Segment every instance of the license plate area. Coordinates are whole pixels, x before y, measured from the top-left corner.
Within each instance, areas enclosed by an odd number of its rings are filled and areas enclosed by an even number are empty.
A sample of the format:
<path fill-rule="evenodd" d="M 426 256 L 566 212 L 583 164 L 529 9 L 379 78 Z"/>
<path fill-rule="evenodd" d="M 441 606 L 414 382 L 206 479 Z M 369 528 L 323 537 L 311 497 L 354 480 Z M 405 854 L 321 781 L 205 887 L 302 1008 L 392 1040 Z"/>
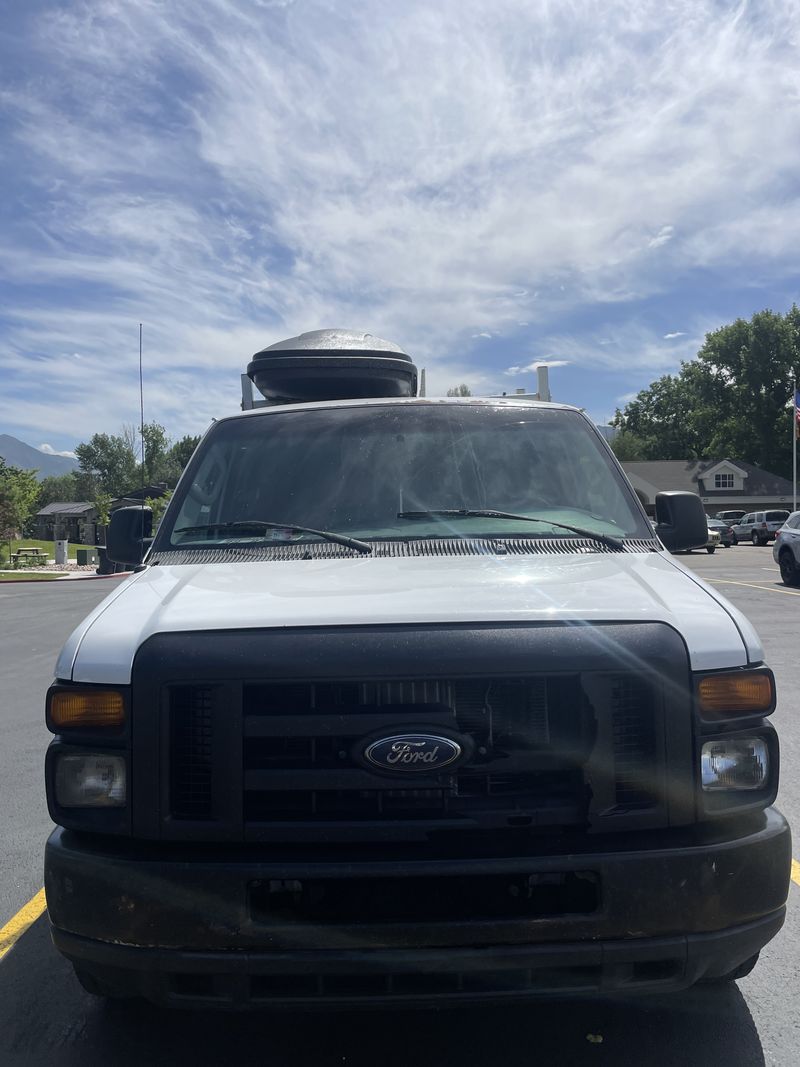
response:
<path fill-rule="evenodd" d="M 331 923 L 456 922 L 488 920 L 550 918 L 565 915 L 587 915 L 597 911 L 600 905 L 600 879 L 596 871 L 558 872 L 429 877 L 280 879 L 250 882 L 249 903 L 252 921 L 263 923 Z"/>

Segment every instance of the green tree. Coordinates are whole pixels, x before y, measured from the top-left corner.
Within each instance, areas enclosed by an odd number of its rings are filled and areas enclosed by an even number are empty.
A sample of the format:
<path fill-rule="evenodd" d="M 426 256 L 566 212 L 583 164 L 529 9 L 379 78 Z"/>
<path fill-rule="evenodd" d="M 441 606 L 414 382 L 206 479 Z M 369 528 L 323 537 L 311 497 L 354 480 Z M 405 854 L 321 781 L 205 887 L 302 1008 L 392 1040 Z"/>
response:
<path fill-rule="evenodd" d="M 102 492 L 118 497 L 143 484 L 156 484 L 163 482 L 173 488 L 201 437 L 188 435 L 173 443 L 161 423 L 145 423 L 140 432 L 131 426 L 124 426 L 121 434 L 113 435 L 98 433 L 75 449 L 81 467 L 75 474 L 74 497 L 66 498 L 93 501 Z M 141 462 L 140 440 L 144 445 L 144 467 Z"/>
<path fill-rule="evenodd" d="M 704 371 L 696 364 L 684 363 L 680 374 L 663 376 L 641 391 L 612 422 L 622 431 L 619 436 L 638 441 L 642 459 L 671 459 L 700 458 L 704 452 L 704 442 L 697 426 L 701 410 L 699 402 L 706 386 L 700 380 Z"/>
<path fill-rule="evenodd" d="M 749 321 L 741 319 L 708 334 L 695 360 L 684 362 L 677 374 L 664 376 L 639 393 L 612 421 L 619 429 L 640 441 L 643 459 L 731 458 L 745 460 L 774 473 L 789 477 L 791 469 L 791 402 L 794 382 L 800 378 L 800 309 L 795 305 L 784 315 L 767 310 L 755 313 Z"/>
<path fill-rule="evenodd" d="M 87 476 L 82 487 L 87 489 L 90 478 L 98 491 L 109 493 L 113 497 L 121 496 L 140 482 L 139 469 L 134 451 L 135 434 L 131 435 L 131 427 L 124 427 L 121 435 L 111 435 L 103 433 L 95 433 L 89 441 L 78 445 L 75 450 L 82 474 Z"/>
<path fill-rule="evenodd" d="M 97 478 L 93 473 L 79 470 L 74 472 L 76 500 L 90 502 L 94 500 L 100 490 Z"/>
<path fill-rule="evenodd" d="M 171 443 L 163 426 L 154 422 L 142 425 L 141 434 L 144 444 L 144 483 L 152 485 L 169 479 L 170 469 L 170 453 Z"/>
<path fill-rule="evenodd" d="M 717 385 L 717 396 L 720 406 L 713 421 L 707 418 L 708 455 L 725 455 L 749 461 L 763 468 L 785 476 L 790 476 L 792 449 L 790 402 L 793 395 L 793 385 L 800 375 L 800 311 L 795 304 L 785 316 L 766 310 L 755 314 L 749 322 L 740 320 L 709 335 L 698 356 Z"/>
<path fill-rule="evenodd" d="M 152 511 L 153 526 L 154 530 L 160 522 L 173 494 L 171 490 L 162 496 L 157 498 L 145 498 L 145 504 L 150 507 Z"/>
<path fill-rule="evenodd" d="M 26 525 L 34 513 L 39 495 L 39 484 L 36 478 L 36 472 L 7 465 L 0 456 L 0 536 L 10 540 L 25 532 Z"/>
<path fill-rule="evenodd" d="M 645 459 L 645 442 L 630 431 L 623 430 L 616 434 L 615 438 L 609 442 L 612 449 L 617 457 L 621 461 L 633 461 Z"/>
<path fill-rule="evenodd" d="M 199 441 L 201 437 L 188 435 L 175 442 L 171 441 L 162 425 L 155 423 L 143 426 L 143 434 L 145 445 L 145 483 L 153 485 L 163 482 L 174 488 Z"/>
<path fill-rule="evenodd" d="M 45 477 L 41 482 L 38 502 L 38 508 L 41 509 L 54 502 L 68 502 L 77 501 L 82 498 L 77 495 L 77 482 L 76 475 L 72 472 L 62 475 Z"/>
<path fill-rule="evenodd" d="M 110 494 L 103 492 L 99 492 L 96 496 L 93 502 L 94 507 L 97 513 L 97 525 L 103 527 L 107 527 L 110 521 L 110 506 L 113 499 Z"/>
<path fill-rule="evenodd" d="M 472 392 L 468 385 L 463 383 L 448 389 L 446 395 L 449 397 L 467 397 L 472 396 Z"/>
<path fill-rule="evenodd" d="M 109 493 L 99 491 L 92 502 L 97 513 L 96 528 L 96 532 L 101 536 L 94 541 L 105 544 L 106 540 L 107 529 L 110 522 L 110 508 L 113 498 Z"/>
<path fill-rule="evenodd" d="M 200 435 L 187 435 L 182 438 L 173 444 L 170 450 L 170 457 L 174 464 L 180 475 L 188 463 L 201 438 Z"/>

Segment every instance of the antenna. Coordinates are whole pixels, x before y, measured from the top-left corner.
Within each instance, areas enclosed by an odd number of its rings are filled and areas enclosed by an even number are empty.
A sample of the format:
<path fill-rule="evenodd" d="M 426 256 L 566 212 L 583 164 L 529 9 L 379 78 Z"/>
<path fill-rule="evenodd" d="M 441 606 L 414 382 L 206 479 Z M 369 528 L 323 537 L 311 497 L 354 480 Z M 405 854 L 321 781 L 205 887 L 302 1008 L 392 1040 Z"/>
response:
<path fill-rule="evenodd" d="M 142 356 L 143 344 L 143 325 L 140 321 L 139 326 L 139 374 L 140 396 L 140 428 L 141 450 L 141 528 L 140 535 L 143 541 L 144 537 L 145 521 L 145 449 L 144 424 L 143 379 L 143 360 Z"/>

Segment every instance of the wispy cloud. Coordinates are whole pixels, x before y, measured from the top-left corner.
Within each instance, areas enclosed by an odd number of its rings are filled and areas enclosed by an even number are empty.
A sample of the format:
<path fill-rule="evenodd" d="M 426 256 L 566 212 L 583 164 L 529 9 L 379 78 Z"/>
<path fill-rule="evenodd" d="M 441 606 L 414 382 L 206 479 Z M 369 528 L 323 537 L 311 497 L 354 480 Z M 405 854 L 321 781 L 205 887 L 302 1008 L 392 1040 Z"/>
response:
<path fill-rule="evenodd" d="M 669 242 L 674 236 L 674 226 L 663 226 L 656 235 L 651 238 L 648 242 L 648 247 L 652 248 L 656 248 Z"/>
<path fill-rule="evenodd" d="M 577 334 L 549 334 L 541 342 L 549 351 L 560 353 L 566 363 L 576 364 L 590 369 L 614 372 L 629 371 L 655 375 L 678 369 L 679 362 L 696 356 L 705 332 L 714 327 L 711 322 L 698 322 L 690 333 L 681 334 L 682 340 L 675 337 L 668 341 L 636 318 L 612 325 L 608 324 L 602 338 L 598 340 Z"/>
<path fill-rule="evenodd" d="M 73 459 L 77 458 L 75 453 L 67 450 L 59 451 L 54 449 L 50 444 L 43 443 L 38 446 L 39 450 L 49 455 L 64 457 Z"/>
<path fill-rule="evenodd" d="M 541 367 L 555 368 L 568 366 L 571 361 L 556 359 L 540 359 L 532 362 L 526 365 L 515 365 L 506 369 L 504 373 L 510 376 L 528 372 L 534 372 Z"/>
<path fill-rule="evenodd" d="M 7 38 L 24 60 L 9 52 L 2 104 L 9 121 L 5 153 L 19 165 L 4 175 L 6 203 L 17 205 L 0 248 L 0 273 L 14 293 L 2 325 L 0 423 L 67 443 L 90 429 L 113 429 L 136 418 L 136 329 L 145 322 L 147 413 L 178 433 L 198 430 L 211 416 L 236 407 L 239 373 L 251 352 L 282 336 L 323 325 L 352 325 L 398 340 L 445 386 L 464 380 L 493 389 L 520 348 L 558 353 L 554 366 L 671 368 L 697 344 L 696 330 L 663 336 L 664 326 L 628 326 L 648 297 L 667 296 L 693 268 L 724 274 L 727 285 L 786 276 L 800 243 L 797 177 L 800 143 L 796 49 L 800 0 L 727 8 L 714 0 L 611 0 L 605 5 L 498 0 L 489 17 L 483 0 L 332 5 L 328 0 L 216 0 L 147 5 L 129 0 L 96 0 L 65 6 L 46 0 L 34 19 L 19 15 Z M 578 332 L 574 318 L 594 309 L 596 320 Z M 33 382 L 59 404 L 31 400 Z"/>
<path fill-rule="evenodd" d="M 669 340 L 674 339 L 685 336 L 685 332 L 678 331 L 672 332 L 663 335 L 665 340 Z"/>

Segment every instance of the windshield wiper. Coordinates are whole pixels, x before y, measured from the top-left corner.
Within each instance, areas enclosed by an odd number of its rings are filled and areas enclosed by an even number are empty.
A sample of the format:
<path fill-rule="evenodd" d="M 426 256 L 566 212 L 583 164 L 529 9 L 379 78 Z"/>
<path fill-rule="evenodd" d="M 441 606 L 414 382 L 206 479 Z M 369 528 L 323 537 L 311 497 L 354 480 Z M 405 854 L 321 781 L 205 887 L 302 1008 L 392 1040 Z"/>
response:
<path fill-rule="evenodd" d="M 559 522 L 543 517 L 517 514 L 491 510 L 455 509 L 439 509 L 426 511 L 405 511 L 397 513 L 397 519 L 425 519 L 435 517 L 457 518 L 480 517 L 546 523 L 550 525 L 594 540 L 618 551 L 624 551 L 624 545 L 621 540 L 613 536 L 595 532 L 584 528 Z"/>
<path fill-rule="evenodd" d="M 364 554 L 372 554 L 373 546 L 367 542 L 336 533 L 314 529 L 292 523 L 284 523 L 274 522 L 257 519 L 251 519 L 231 522 L 213 523 L 182 527 L 175 529 L 172 533 L 193 533 L 222 530 L 245 529 L 278 529 L 287 531 L 291 533 L 303 533 L 315 535 L 325 540 L 351 548 Z"/>

